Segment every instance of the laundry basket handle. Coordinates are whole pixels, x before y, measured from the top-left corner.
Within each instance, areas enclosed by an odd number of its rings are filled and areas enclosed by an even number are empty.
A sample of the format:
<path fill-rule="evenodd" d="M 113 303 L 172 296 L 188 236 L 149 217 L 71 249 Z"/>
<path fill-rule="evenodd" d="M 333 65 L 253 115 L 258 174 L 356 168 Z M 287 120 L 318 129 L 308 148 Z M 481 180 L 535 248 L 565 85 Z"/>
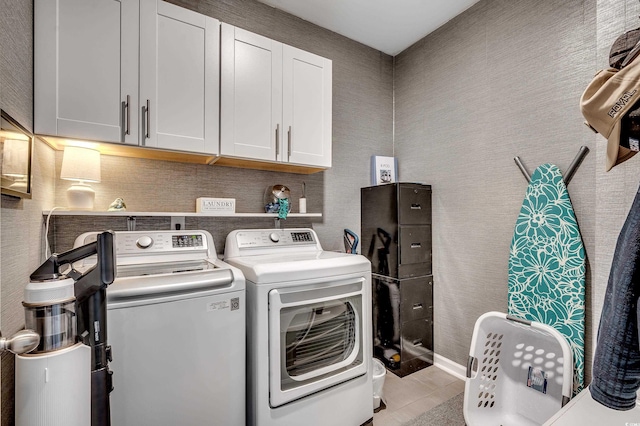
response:
<path fill-rule="evenodd" d="M 516 322 L 529 326 L 531 326 L 531 321 L 523 319 L 510 315 L 506 315 L 506 319 L 512 321 Z"/>
<path fill-rule="evenodd" d="M 472 375 L 472 371 L 474 363 L 476 363 L 477 359 L 476 357 L 470 356 L 469 356 L 467 364 L 466 375 L 467 378 L 473 378 Z"/>

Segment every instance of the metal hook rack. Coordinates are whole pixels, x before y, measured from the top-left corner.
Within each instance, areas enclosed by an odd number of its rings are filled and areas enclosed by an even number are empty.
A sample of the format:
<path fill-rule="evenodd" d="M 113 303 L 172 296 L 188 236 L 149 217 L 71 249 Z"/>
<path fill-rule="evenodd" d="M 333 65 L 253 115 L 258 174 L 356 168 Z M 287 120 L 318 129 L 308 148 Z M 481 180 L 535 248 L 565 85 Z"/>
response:
<path fill-rule="evenodd" d="M 590 149 L 586 146 L 581 146 L 577 154 L 572 162 L 569 166 L 564 174 L 563 179 L 566 186 L 569 184 L 575 173 L 577 169 L 588 153 Z M 530 174 L 518 156 L 513 159 L 524 176 L 527 180 L 527 182 L 531 182 L 531 176 Z"/>

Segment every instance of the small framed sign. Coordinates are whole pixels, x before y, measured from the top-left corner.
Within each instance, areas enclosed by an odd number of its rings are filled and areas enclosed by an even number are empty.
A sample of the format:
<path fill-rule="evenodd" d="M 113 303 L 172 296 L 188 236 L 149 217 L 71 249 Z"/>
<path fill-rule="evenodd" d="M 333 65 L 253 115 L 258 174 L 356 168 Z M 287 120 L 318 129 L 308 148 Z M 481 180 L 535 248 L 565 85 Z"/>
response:
<path fill-rule="evenodd" d="M 395 157 L 375 156 L 371 156 L 371 185 L 379 185 L 389 183 L 393 183 L 397 181 L 397 160 Z"/>
<path fill-rule="evenodd" d="M 235 213 L 235 198 L 209 198 L 201 197 L 196 200 L 196 213 L 219 214 L 223 215 L 226 214 Z"/>

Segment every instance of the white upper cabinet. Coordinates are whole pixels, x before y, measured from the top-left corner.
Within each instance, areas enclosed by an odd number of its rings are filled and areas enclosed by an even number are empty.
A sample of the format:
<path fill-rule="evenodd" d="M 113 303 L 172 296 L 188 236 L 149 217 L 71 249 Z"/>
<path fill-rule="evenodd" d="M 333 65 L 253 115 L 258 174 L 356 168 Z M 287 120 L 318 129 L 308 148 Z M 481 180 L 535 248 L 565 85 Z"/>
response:
<path fill-rule="evenodd" d="M 159 148 L 214 154 L 218 152 L 219 112 L 219 21 L 201 14 L 159 0 L 142 0 L 140 12 L 140 99 L 141 145 Z"/>
<path fill-rule="evenodd" d="M 212 18 L 157 0 L 35 0 L 34 15 L 35 114 L 34 121 L 35 132 L 39 134 L 132 144 L 167 149 L 212 154 L 218 153 L 219 90 L 219 22 Z"/>
<path fill-rule="evenodd" d="M 262 160 L 275 161 L 282 139 L 282 44 L 256 34 L 222 23 L 221 38 L 221 150 L 221 154 Z"/>
<path fill-rule="evenodd" d="M 128 130 L 125 122 L 131 107 L 136 108 L 138 93 L 138 34 L 139 0 L 36 0 L 34 6 L 34 133 L 92 139 L 114 142 L 138 143 L 135 123 L 130 123 Z"/>
<path fill-rule="evenodd" d="M 221 34 L 221 155 L 326 168 L 331 166 L 332 64 L 329 60 L 223 23 Z"/>
<path fill-rule="evenodd" d="M 324 167 L 331 167 L 332 109 L 332 62 L 325 58 L 285 45 L 283 51 L 283 126 L 286 138 L 283 152 L 286 156 L 283 161 L 300 164 L 306 164 Z"/>

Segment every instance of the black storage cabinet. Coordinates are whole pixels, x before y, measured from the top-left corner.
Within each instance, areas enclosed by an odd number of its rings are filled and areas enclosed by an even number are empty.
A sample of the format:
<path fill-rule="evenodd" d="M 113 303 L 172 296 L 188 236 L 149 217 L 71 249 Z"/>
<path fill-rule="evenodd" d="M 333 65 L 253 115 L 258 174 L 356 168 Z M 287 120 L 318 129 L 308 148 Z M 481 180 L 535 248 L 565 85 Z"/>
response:
<path fill-rule="evenodd" d="M 433 304 L 431 186 L 414 183 L 395 183 L 361 188 L 361 252 L 372 262 L 373 333 L 374 356 L 383 361 L 389 370 L 402 377 L 433 364 Z"/>

